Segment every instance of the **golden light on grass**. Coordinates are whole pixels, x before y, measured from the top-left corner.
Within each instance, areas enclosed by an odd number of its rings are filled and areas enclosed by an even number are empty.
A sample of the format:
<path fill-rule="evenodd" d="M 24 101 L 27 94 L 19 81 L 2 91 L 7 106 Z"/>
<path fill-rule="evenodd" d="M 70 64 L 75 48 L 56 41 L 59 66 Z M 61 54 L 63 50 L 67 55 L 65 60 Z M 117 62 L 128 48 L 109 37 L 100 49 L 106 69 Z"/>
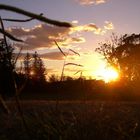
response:
<path fill-rule="evenodd" d="M 112 67 L 108 67 L 106 68 L 105 68 L 99 71 L 98 76 L 102 79 L 107 83 L 109 82 L 118 80 L 119 76 L 119 75 L 118 71 L 114 68 Z"/>

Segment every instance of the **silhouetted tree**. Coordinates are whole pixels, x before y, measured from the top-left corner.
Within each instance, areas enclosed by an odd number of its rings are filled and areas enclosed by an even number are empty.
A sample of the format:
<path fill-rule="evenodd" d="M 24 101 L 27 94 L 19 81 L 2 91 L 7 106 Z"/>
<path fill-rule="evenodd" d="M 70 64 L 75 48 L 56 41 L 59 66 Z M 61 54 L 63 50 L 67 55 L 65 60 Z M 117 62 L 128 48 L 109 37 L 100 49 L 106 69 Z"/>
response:
<path fill-rule="evenodd" d="M 49 80 L 47 80 L 51 83 L 60 81 L 59 80 L 59 77 L 56 75 L 52 74 L 49 78 Z"/>
<path fill-rule="evenodd" d="M 27 53 L 24 59 L 24 69 L 25 75 L 29 78 L 31 74 L 31 66 L 32 68 L 31 63 L 31 57 L 29 53 Z"/>
<path fill-rule="evenodd" d="M 108 63 L 116 68 L 120 71 L 121 75 L 121 77 L 128 80 L 129 81 L 135 81 L 140 80 L 140 34 L 134 34 L 128 35 L 126 34 L 119 38 L 119 37 L 114 34 L 111 37 L 111 41 L 109 42 L 101 43 L 99 48 L 96 49 L 96 51 L 103 55 L 105 59 Z"/>
<path fill-rule="evenodd" d="M 5 43 L 4 39 L 1 39 L 0 42 L 0 86 L 1 94 L 4 96 L 9 95 L 7 96 L 12 95 L 15 93 L 14 82 L 13 75 L 15 74 L 14 72 L 15 66 L 13 52 L 13 47 L 10 45 L 7 46 Z"/>
<path fill-rule="evenodd" d="M 42 82 L 45 81 L 45 72 L 46 70 L 44 64 L 42 60 L 37 53 L 36 51 L 35 54 L 33 56 L 32 73 L 32 77 L 37 80 L 41 82 L 42 80 Z"/>

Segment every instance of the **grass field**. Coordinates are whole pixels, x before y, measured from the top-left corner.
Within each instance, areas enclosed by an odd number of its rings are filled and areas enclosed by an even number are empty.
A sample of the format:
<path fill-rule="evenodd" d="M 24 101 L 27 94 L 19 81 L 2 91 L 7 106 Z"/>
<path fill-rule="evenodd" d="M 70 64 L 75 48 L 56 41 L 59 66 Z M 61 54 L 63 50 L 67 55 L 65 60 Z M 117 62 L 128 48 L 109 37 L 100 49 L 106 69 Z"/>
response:
<path fill-rule="evenodd" d="M 140 102 L 128 102 L 94 101 L 62 101 L 58 102 L 52 101 L 35 101 L 22 101 L 21 104 L 27 126 L 27 132 L 25 129 L 17 110 L 14 102 L 8 102 L 7 104 L 10 109 L 11 113 L 7 115 L 3 113 L 0 114 L 0 140 L 26 140 L 30 139 L 37 140 L 140 140 Z"/>

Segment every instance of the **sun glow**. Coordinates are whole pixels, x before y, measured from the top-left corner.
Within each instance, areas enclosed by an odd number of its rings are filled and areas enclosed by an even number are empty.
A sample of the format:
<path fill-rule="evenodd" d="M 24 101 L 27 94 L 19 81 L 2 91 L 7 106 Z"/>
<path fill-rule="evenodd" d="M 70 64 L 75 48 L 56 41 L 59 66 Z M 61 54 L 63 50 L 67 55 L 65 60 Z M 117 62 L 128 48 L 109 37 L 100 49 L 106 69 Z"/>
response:
<path fill-rule="evenodd" d="M 109 67 L 107 68 L 105 68 L 99 71 L 98 76 L 102 79 L 107 83 L 112 81 L 116 81 L 119 77 L 119 73 L 118 72 L 115 68 Z"/>

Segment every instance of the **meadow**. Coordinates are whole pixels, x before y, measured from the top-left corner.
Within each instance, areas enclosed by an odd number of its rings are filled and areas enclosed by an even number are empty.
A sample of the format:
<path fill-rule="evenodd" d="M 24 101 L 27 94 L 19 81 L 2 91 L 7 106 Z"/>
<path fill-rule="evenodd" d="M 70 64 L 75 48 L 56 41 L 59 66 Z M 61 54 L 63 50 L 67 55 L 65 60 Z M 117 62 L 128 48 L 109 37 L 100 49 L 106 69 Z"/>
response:
<path fill-rule="evenodd" d="M 140 103 L 138 102 L 106 101 L 60 101 L 34 100 L 30 100 L 26 101 L 21 101 L 21 105 L 24 116 L 27 126 L 27 131 L 22 123 L 22 122 L 18 112 L 16 108 L 16 105 L 14 101 L 6 102 L 10 110 L 10 114 L 8 115 L 1 112 L 0 115 L 0 140 L 27 140 L 25 139 L 42 140 L 94 140 L 92 139 L 101 140 L 136 140 L 140 139 L 140 110 L 139 112 L 140 107 Z"/>

